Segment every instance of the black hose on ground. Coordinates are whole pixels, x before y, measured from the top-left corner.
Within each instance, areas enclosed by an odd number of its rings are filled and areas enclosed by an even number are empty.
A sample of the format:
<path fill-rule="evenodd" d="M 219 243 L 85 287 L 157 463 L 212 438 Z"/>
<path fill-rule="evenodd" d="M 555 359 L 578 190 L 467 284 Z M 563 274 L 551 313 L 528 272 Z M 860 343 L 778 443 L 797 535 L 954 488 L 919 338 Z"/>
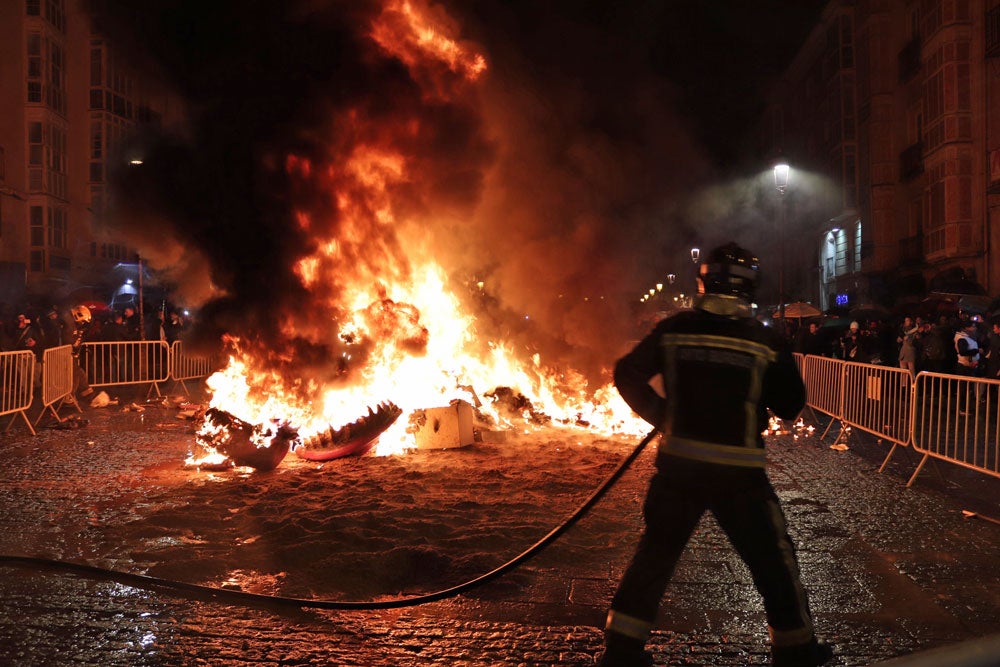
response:
<path fill-rule="evenodd" d="M 626 456 L 618 467 L 567 520 L 555 528 L 533 545 L 511 560 L 476 578 L 444 590 L 410 597 L 375 601 L 349 601 L 315 600 L 266 595 L 188 583 L 115 570 L 84 564 L 45 558 L 0 554 L 0 566 L 61 570 L 100 580 L 106 580 L 143 589 L 182 593 L 187 597 L 232 604 L 336 610 L 364 610 L 389 609 L 416 606 L 453 597 L 493 580 L 517 567 L 543 550 L 582 518 L 603 496 L 620 477 L 657 433 L 655 428 Z"/>

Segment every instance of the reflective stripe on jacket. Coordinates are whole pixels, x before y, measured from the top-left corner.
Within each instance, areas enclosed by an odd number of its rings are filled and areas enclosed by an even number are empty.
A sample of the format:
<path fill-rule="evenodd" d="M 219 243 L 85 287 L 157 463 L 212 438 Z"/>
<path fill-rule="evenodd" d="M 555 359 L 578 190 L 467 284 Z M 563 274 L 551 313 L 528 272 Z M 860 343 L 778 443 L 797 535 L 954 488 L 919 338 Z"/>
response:
<path fill-rule="evenodd" d="M 763 467 L 765 462 L 762 433 L 767 425 L 767 408 L 782 418 L 794 418 L 805 404 L 805 390 L 790 351 L 774 332 L 752 318 L 713 313 L 713 301 L 709 299 L 693 310 L 681 312 L 663 321 L 615 366 L 615 383 L 626 402 L 641 416 L 652 424 L 660 426 L 664 435 L 660 447 L 662 453 L 717 464 L 748 467 Z M 662 375 L 665 397 L 656 393 L 648 383 L 657 374 Z"/>

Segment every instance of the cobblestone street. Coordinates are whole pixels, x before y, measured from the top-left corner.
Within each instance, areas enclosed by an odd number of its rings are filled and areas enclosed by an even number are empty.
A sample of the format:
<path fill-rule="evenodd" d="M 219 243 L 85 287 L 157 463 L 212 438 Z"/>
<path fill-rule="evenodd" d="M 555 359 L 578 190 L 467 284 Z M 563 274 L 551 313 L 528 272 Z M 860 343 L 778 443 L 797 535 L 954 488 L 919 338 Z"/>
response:
<path fill-rule="evenodd" d="M 186 598 L 171 589 L 148 590 L 54 570 L 3 566 L 0 609 L 0 663 L 18 666 L 51 665 L 589 665 L 601 648 L 601 627 L 612 592 L 639 534 L 641 502 L 654 457 L 650 446 L 593 511 L 555 543 L 518 570 L 457 597 L 401 610 L 325 611 L 277 605 L 250 607 Z M 876 471 L 887 450 L 869 438 L 852 434 L 847 452 L 835 451 L 816 437 L 795 439 L 788 435 L 770 437 L 771 477 L 786 509 L 820 634 L 836 647 L 835 665 L 862 665 L 1000 632 L 1000 524 L 963 516 L 962 509 L 998 517 L 998 481 L 953 467 L 929 466 L 909 490 L 904 485 L 916 462 L 909 452 L 897 453 L 883 475 Z M 16 428 L 2 440 L 0 553 L 84 562 L 129 572 L 147 571 L 140 545 L 147 536 L 142 526 L 164 500 L 150 501 L 152 490 L 173 488 L 191 427 L 166 409 L 152 404 L 141 413 L 87 409 L 88 425 L 76 430 L 41 429 L 35 438 Z M 767 634 L 762 605 L 747 572 L 712 519 L 704 519 L 670 587 L 651 646 L 659 664 L 719 666 L 767 663 Z M 518 523 L 541 515 L 540 532 L 530 540 L 515 532 L 503 536 L 515 555 L 565 518 L 562 506 L 547 508 L 543 496 L 526 496 L 505 511 L 514 532 Z M 624 441 L 607 450 L 605 470 L 577 492 L 586 496 L 633 445 Z M 179 525 L 195 508 L 169 507 Z M 199 581 L 198 573 L 187 570 L 176 578 Z"/>

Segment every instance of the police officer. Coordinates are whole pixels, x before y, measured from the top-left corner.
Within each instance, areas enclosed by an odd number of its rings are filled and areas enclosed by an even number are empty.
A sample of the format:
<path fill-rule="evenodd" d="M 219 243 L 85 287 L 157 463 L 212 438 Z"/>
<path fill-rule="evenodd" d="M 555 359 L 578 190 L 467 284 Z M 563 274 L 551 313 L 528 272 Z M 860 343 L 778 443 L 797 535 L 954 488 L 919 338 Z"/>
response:
<path fill-rule="evenodd" d="M 662 431 L 653 477 L 644 504 L 645 531 L 613 599 L 605 630 L 606 650 L 598 663 L 605 667 L 652 665 L 652 655 L 644 649 L 663 595 L 684 548 L 705 510 L 711 511 L 751 571 L 755 585 L 763 597 L 770 630 L 772 662 L 779 667 L 819 666 L 833 657 L 829 645 L 817 641 L 794 550 L 777 497 L 766 474 L 762 432 L 767 424 L 767 408 L 783 419 L 794 418 L 805 405 L 805 389 L 786 343 L 752 317 L 751 304 L 759 279 L 759 260 L 750 252 L 731 242 L 705 255 L 699 269 L 699 293 L 693 309 L 666 318 L 628 354 L 616 363 L 614 384 L 633 411 Z M 656 392 L 648 381 L 661 374 L 665 397 Z"/>

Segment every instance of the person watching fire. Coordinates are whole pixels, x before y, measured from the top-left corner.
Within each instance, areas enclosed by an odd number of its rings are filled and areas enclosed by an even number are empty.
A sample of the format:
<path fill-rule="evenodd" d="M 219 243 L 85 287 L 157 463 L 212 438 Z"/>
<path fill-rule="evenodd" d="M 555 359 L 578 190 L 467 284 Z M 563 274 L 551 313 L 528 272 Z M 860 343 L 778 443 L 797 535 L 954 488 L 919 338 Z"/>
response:
<path fill-rule="evenodd" d="M 794 418 L 805 405 L 805 390 L 787 343 L 753 317 L 751 307 L 759 280 L 759 262 L 752 253 L 730 242 L 703 256 L 698 275 L 699 292 L 693 309 L 666 318 L 615 365 L 614 384 L 631 409 L 662 432 L 653 476 L 644 503 L 645 529 L 613 599 L 605 627 L 605 650 L 598 664 L 604 667 L 627 667 L 654 664 L 646 647 L 662 598 L 685 547 L 704 513 L 710 510 L 750 570 L 763 599 L 770 631 L 772 662 L 777 667 L 811 667 L 825 663 L 833 656 L 830 646 L 817 640 L 793 545 L 779 501 L 767 475 L 762 434 L 768 423 L 767 409 L 784 419 Z M 649 384 L 656 375 L 662 377 L 665 397 Z"/>

